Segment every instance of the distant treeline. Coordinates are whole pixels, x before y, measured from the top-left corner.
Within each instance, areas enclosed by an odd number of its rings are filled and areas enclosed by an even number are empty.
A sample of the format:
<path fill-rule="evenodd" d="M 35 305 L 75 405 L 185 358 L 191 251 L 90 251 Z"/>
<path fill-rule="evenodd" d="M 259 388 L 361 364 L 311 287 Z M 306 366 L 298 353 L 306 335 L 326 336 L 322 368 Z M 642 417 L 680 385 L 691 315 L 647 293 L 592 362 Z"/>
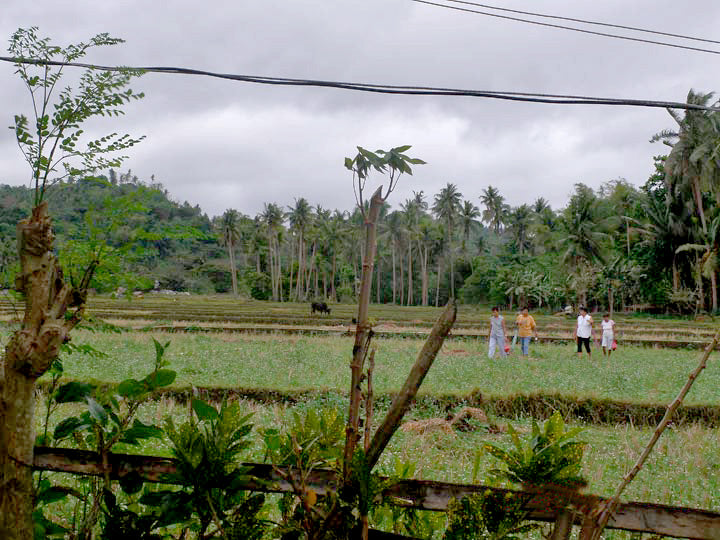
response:
<path fill-rule="evenodd" d="M 691 189 L 686 194 L 690 202 L 668 195 L 672 177 L 664 172 L 665 157 L 656 158 L 655 172 L 639 190 L 624 180 L 607 181 L 598 191 L 578 183 L 565 208 L 553 210 L 544 198 L 515 207 L 509 206 L 498 188 L 489 186 L 466 198 L 452 182 L 430 197 L 419 191 L 394 210 L 386 206 L 381 216 L 372 297 L 374 302 L 408 305 L 443 305 L 453 293 L 463 301 L 557 308 L 569 303 L 616 308 L 638 304 L 660 310 L 683 311 L 716 309 L 716 244 L 693 215 L 694 199 Z M 110 170 L 107 176 L 60 181 L 50 189 L 48 200 L 54 221 L 58 254 L 71 277 L 80 275 L 85 264 L 97 256 L 102 264 L 92 285 L 101 294 L 121 288 L 145 290 L 157 288 L 198 293 L 225 293 L 236 289 L 241 296 L 282 301 L 305 301 L 313 298 L 352 303 L 359 283 L 362 255 L 362 218 L 357 209 L 332 211 L 299 198 L 287 209 L 271 202 L 255 217 L 230 209 L 212 220 L 196 205 L 174 202 L 161 184 Z M 25 187 L 0 186 L 0 285 L 11 287 L 17 266 L 14 235 L 16 223 L 30 212 L 31 191 Z M 704 218 L 714 225 L 720 221 L 718 207 L 708 204 Z M 702 197 L 713 202 L 716 194 L 708 190 Z"/>

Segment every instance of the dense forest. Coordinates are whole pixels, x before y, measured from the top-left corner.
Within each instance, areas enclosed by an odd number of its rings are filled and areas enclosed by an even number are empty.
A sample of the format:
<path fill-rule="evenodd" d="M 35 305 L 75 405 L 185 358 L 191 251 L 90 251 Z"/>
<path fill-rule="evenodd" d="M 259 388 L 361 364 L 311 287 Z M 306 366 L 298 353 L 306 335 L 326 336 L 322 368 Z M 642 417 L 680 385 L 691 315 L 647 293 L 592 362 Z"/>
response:
<path fill-rule="evenodd" d="M 675 116 L 677 131 L 663 131 L 654 137 L 672 147 L 668 155 L 656 157 L 652 174 L 640 189 L 622 179 L 608 181 L 596 191 L 579 182 L 564 208 L 553 209 L 543 197 L 516 207 L 508 206 L 499 188 L 490 186 L 463 195 L 452 182 L 435 194 L 417 193 L 394 209 L 386 205 L 381 214 L 372 301 L 405 305 L 442 305 L 452 295 L 467 303 L 485 302 L 556 309 L 570 303 L 619 309 L 631 306 L 674 312 L 717 311 L 717 276 L 720 220 L 717 146 L 707 143 L 718 130 L 715 114 L 691 110 Z M 112 170 L 98 178 L 71 178 L 52 186 L 48 199 L 58 241 L 57 250 L 70 279 L 76 279 L 93 259 L 102 262 L 92 284 L 96 291 L 167 289 L 197 293 L 234 292 L 242 296 L 280 301 L 302 301 L 321 298 L 342 302 L 354 302 L 361 271 L 362 249 L 362 215 L 357 209 L 331 211 L 300 197 L 287 209 L 269 201 L 257 216 L 246 216 L 232 208 L 212 220 L 196 206 L 174 202 L 161 184 Z M 0 186 L 0 285 L 10 288 L 17 265 L 14 241 L 15 224 L 30 211 L 31 191 L 22 187 Z M 712 95 L 690 93 L 687 102 L 708 103 Z"/>

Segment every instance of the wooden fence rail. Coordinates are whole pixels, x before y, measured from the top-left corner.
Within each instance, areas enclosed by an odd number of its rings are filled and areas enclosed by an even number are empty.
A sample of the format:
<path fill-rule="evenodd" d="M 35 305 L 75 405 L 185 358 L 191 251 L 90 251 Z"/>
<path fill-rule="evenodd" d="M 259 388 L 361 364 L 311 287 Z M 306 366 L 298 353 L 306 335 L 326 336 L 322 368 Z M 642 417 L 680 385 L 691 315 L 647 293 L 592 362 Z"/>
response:
<path fill-rule="evenodd" d="M 422 480 L 402 480 L 391 487 L 386 493 L 392 504 L 433 511 L 445 511 L 450 500 L 489 490 L 507 493 L 525 493 L 528 497 L 526 508 L 530 511 L 529 520 L 553 522 L 558 512 L 567 508 L 575 509 L 574 523 L 581 526 L 584 515 L 606 502 L 605 498 L 559 490 L 525 491 L 521 492 L 476 485 L 455 484 Z M 657 535 L 704 540 L 720 540 L 720 513 L 696 509 L 645 503 L 632 502 L 620 505 L 608 524 L 608 528 L 651 533 Z M 85 475 L 101 475 L 105 473 L 99 454 L 92 452 L 73 449 L 35 447 L 34 469 Z M 171 477 L 176 470 L 174 459 L 124 454 L 110 454 L 108 461 L 111 479 L 119 479 L 132 472 L 149 482 L 179 483 Z M 265 492 L 292 492 L 292 486 L 269 465 L 248 463 L 249 474 L 257 480 L 247 482 L 247 489 Z M 334 471 L 314 470 L 308 485 L 321 494 L 334 489 L 337 477 Z M 373 538 L 404 538 L 396 535 L 386 535 L 377 531 Z"/>

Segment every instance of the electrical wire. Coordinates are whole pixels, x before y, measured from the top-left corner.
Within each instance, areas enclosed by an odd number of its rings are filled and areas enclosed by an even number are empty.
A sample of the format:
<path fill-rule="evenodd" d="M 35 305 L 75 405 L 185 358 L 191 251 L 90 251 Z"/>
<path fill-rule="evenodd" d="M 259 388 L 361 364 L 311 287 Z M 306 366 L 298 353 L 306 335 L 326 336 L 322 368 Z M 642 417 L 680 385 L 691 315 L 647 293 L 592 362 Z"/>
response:
<path fill-rule="evenodd" d="M 663 46 L 712 54 L 720 55 L 720 51 L 670 43 L 646 39 L 577 28 L 556 24 L 548 23 L 493 13 L 435 2 L 427 0 L 410 0 L 410 1 L 423 4 L 440 7 L 447 9 L 483 15 L 508 20 L 516 21 L 546 27 L 566 30 L 598 36 Z"/>
<path fill-rule="evenodd" d="M 117 67 L 83 63 L 4 57 L 0 57 L 0 61 L 23 64 L 63 66 L 110 71 L 134 71 L 142 73 L 156 73 L 204 76 L 259 84 L 320 87 L 387 94 L 406 95 L 451 96 L 477 97 L 494 99 L 538 103 L 561 104 L 575 104 L 628 106 L 711 111 L 720 111 L 720 108 L 678 102 L 617 98 L 609 98 L 586 96 L 506 91 L 472 90 L 465 89 L 421 86 L 406 86 L 336 81 L 274 77 L 220 73 L 181 67 Z"/>
<path fill-rule="evenodd" d="M 542 18 L 546 18 L 580 23 L 584 24 L 615 28 L 671 37 L 689 40 L 716 44 L 720 44 L 720 41 L 654 30 L 637 27 L 594 21 L 570 17 L 537 13 L 488 5 L 466 0 L 445 0 L 445 1 L 500 11 L 532 16 Z"/>

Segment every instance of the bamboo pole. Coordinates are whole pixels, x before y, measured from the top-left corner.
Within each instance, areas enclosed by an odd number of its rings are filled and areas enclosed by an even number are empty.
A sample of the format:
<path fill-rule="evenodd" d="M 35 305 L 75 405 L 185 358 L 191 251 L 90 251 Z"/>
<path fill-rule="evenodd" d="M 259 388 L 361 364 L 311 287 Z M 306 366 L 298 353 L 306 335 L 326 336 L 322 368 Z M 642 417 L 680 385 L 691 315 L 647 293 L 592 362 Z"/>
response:
<path fill-rule="evenodd" d="M 670 422 L 673 415 L 681 404 L 697 378 L 706 366 L 708 358 L 717 345 L 720 338 L 720 331 L 718 331 L 711 342 L 705 349 L 697 366 L 690 374 L 686 382 L 676 397 L 669 405 L 663 418 L 656 428 L 649 442 L 634 466 L 624 477 L 612 498 L 603 505 L 594 530 L 587 530 L 586 537 L 590 540 L 598 540 L 612 515 L 616 510 L 620 497 L 623 492 L 641 470 L 660 437 Z"/>

